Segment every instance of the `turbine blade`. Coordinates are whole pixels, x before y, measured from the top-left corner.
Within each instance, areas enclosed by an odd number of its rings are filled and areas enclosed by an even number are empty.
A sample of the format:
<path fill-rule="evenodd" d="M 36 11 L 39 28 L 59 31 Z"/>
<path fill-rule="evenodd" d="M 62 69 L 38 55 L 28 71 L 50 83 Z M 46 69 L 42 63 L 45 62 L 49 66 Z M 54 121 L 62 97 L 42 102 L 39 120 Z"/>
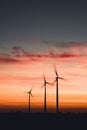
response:
<path fill-rule="evenodd" d="M 52 86 L 53 86 L 56 81 L 55 79 L 53 82 L 53 83 L 46 82 L 46 84 L 48 84 Z"/>
<path fill-rule="evenodd" d="M 45 84 L 44 84 L 40 87 L 43 88 Z"/>
<path fill-rule="evenodd" d="M 32 92 L 33 86 L 32 87 L 30 90 L 30 92 Z"/>
<path fill-rule="evenodd" d="M 33 87 L 32 85 L 32 87 L 28 93 L 30 93 L 31 94 Z"/>
<path fill-rule="evenodd" d="M 33 97 L 32 93 L 29 94 Z"/>
<path fill-rule="evenodd" d="M 58 79 L 65 80 L 65 79 L 61 77 L 57 77 L 60 78 Z"/>
<path fill-rule="evenodd" d="M 55 65 L 53 65 L 54 70 L 57 77 L 58 77 L 58 75 L 57 70 Z"/>
<path fill-rule="evenodd" d="M 51 84 L 48 82 L 44 83 L 47 84 Z"/>
<path fill-rule="evenodd" d="M 55 84 L 56 80 L 54 80 L 53 83 L 50 84 L 53 86 Z"/>
<path fill-rule="evenodd" d="M 55 73 L 58 78 L 58 74 L 56 69 L 55 68 Z"/>
<path fill-rule="evenodd" d="M 43 73 L 44 82 L 45 84 L 46 80 L 45 75 Z"/>
<path fill-rule="evenodd" d="M 52 83 L 46 82 L 46 84 L 52 85 Z"/>

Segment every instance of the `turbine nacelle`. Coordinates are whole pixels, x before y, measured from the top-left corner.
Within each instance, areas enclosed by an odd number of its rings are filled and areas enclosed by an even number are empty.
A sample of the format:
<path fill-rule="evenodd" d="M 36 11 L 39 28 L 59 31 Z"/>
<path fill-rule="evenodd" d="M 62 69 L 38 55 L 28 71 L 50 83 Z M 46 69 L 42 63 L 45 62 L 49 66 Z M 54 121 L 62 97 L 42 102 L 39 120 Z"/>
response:
<path fill-rule="evenodd" d="M 31 96 L 33 97 L 32 93 L 32 89 L 29 91 L 25 93 L 27 93 Z M 32 88 L 33 88 L 33 87 L 32 86 Z"/>
<path fill-rule="evenodd" d="M 63 78 L 58 76 L 58 73 L 56 67 L 54 65 L 54 69 L 56 76 L 56 80 L 60 79 L 63 80 L 65 79 Z"/>
<path fill-rule="evenodd" d="M 59 79 L 64 80 L 64 78 L 60 77 L 57 76 L 56 79 Z"/>
<path fill-rule="evenodd" d="M 42 88 L 43 87 L 47 85 L 45 84 L 50 84 L 51 86 L 51 83 L 47 82 L 45 76 L 46 75 L 43 75 L 44 81 Z"/>

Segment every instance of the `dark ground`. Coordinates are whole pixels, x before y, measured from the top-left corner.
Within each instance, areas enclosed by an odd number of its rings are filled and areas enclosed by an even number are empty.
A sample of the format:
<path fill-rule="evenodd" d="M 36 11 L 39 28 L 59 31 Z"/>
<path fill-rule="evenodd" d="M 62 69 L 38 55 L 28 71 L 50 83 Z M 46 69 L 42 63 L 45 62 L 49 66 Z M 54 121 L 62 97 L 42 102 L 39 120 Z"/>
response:
<path fill-rule="evenodd" d="M 59 129 L 70 129 L 68 130 L 75 129 L 83 129 L 87 128 L 87 113 L 82 114 L 80 113 L 77 114 L 73 113 L 57 113 L 59 114 L 53 113 L 29 113 L 31 114 L 27 113 L 16 112 L 14 113 L 0 113 L 0 130 L 7 129 L 7 130 L 9 129 L 13 130 L 13 129 L 17 130 L 15 129 L 25 129 L 23 130 L 30 129 L 41 129 L 39 130 L 48 129 L 54 129 L 52 130 Z"/>

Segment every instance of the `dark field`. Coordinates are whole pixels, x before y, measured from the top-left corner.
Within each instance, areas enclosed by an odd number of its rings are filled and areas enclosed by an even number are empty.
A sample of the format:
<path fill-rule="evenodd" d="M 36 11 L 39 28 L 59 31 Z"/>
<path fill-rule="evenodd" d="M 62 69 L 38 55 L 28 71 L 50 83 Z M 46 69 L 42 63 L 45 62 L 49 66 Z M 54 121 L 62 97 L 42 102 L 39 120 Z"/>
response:
<path fill-rule="evenodd" d="M 82 114 L 80 113 L 77 114 L 73 113 L 57 113 L 59 114 L 51 113 L 29 113 L 31 114 L 27 113 L 16 112 L 14 113 L 1 113 L 0 116 L 0 128 L 5 129 L 45 129 L 50 128 L 48 129 L 53 129 L 55 130 L 56 128 L 63 129 L 74 129 L 77 128 L 75 129 L 83 128 L 81 129 L 87 128 L 87 113 Z"/>

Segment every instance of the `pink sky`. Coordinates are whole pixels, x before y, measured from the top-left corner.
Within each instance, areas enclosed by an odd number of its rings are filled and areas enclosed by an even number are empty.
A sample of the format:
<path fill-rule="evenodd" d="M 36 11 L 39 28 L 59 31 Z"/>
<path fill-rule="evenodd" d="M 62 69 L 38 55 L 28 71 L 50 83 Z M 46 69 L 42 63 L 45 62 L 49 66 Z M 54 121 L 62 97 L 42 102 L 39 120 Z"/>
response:
<path fill-rule="evenodd" d="M 86 51 L 87 49 L 86 45 L 80 46 L 76 45 L 70 46 L 67 48 L 60 48 L 55 46 L 51 46 L 51 50 L 47 52 L 38 53 L 25 51 L 25 50 L 20 47 L 14 47 L 10 54 L 8 55 L 6 54 L 0 55 L 0 104 L 3 105 L 7 105 L 5 104 L 12 105 L 10 104 L 15 105 L 16 102 L 25 102 L 25 104 L 27 104 L 28 98 L 25 92 L 30 90 L 33 85 L 33 90 L 32 92 L 34 96 L 34 99 L 31 99 L 31 103 L 32 101 L 35 108 L 36 102 L 42 102 L 43 104 L 43 87 L 41 90 L 41 86 L 43 85 L 43 74 L 45 74 L 47 81 L 52 82 L 55 80 L 55 73 L 53 68 L 53 64 L 55 64 L 58 71 L 58 74 L 62 77 L 66 79 L 64 80 L 59 80 L 59 100 L 61 103 L 60 105 L 62 109 L 64 107 L 64 103 L 66 108 L 67 104 L 68 101 L 68 108 L 71 102 L 76 107 L 75 103 L 77 102 L 80 104 L 79 107 L 86 106 L 81 103 L 87 104 L 87 59 L 86 61 L 87 56 L 87 52 Z M 55 105 L 55 93 L 56 89 L 55 88 L 55 84 L 52 86 L 47 85 L 47 95 L 48 93 L 47 100 L 48 104 L 50 104 L 50 102 L 54 102 Z"/>

